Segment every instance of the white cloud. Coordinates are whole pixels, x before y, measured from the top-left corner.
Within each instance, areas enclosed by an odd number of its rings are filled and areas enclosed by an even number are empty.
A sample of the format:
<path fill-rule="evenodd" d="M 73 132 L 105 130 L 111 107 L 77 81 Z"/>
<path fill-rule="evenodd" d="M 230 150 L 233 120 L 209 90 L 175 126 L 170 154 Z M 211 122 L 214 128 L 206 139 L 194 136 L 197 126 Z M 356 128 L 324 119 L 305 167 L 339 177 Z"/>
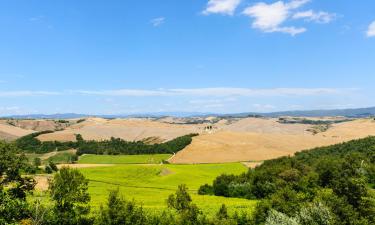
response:
<path fill-rule="evenodd" d="M 94 95 L 105 96 L 120 96 L 133 97 L 172 96 L 188 96 L 192 97 L 196 96 L 215 97 L 242 97 L 265 96 L 307 96 L 324 95 L 341 94 L 353 91 L 355 89 L 346 89 L 324 88 L 286 88 L 264 89 L 235 88 L 198 88 L 196 89 L 165 89 L 149 90 L 125 89 L 115 90 L 93 91 L 72 91 L 72 94 Z"/>
<path fill-rule="evenodd" d="M 369 26 L 367 32 L 367 37 L 375 37 L 375 21 L 373 21 Z"/>
<path fill-rule="evenodd" d="M 293 19 L 304 19 L 308 21 L 311 21 L 319 23 L 329 23 L 335 19 L 336 18 L 336 14 L 322 11 L 316 12 L 312 10 L 310 10 L 306 11 L 298 12 L 293 15 Z"/>
<path fill-rule="evenodd" d="M 203 12 L 203 14 L 207 15 L 210 14 L 220 14 L 233 15 L 234 12 L 241 2 L 241 0 L 209 0 L 206 8 Z"/>
<path fill-rule="evenodd" d="M 310 10 L 294 13 L 298 9 L 310 2 L 310 0 L 293 0 L 287 3 L 283 1 L 278 1 L 274 3 L 270 4 L 263 2 L 256 3 L 255 5 L 246 8 L 243 12 L 243 14 L 250 17 L 254 19 L 252 23 L 252 27 L 260 30 L 267 33 L 280 32 L 289 34 L 293 36 L 307 31 L 307 29 L 303 27 L 287 26 L 283 25 L 290 19 L 304 19 L 308 21 L 319 23 L 328 23 L 336 18 L 336 14 L 326 12 L 322 11 L 317 12 Z"/>
<path fill-rule="evenodd" d="M 161 26 L 161 25 L 165 23 L 165 18 L 163 17 L 157 17 L 159 18 L 155 18 L 150 21 L 151 24 L 155 27 Z"/>
<path fill-rule="evenodd" d="M 292 26 L 281 26 L 291 15 L 291 11 L 300 7 L 309 2 L 309 0 L 295 0 L 288 3 L 284 3 L 283 1 L 279 1 L 272 4 L 268 4 L 263 2 L 258 3 L 245 9 L 242 13 L 248 16 L 254 18 L 252 25 L 253 28 L 259 29 L 264 32 L 270 33 L 275 32 L 279 32 L 288 33 L 294 36 L 295 35 L 305 32 L 306 28 L 301 27 L 299 28 Z"/>
<path fill-rule="evenodd" d="M 358 90 L 347 88 L 348 89 L 326 88 L 278 88 L 262 89 L 240 88 L 216 87 L 218 88 L 210 88 L 164 89 L 156 89 L 152 90 L 148 89 L 127 89 L 105 90 L 75 90 L 55 92 L 51 91 L 0 91 L 0 97 L 22 97 L 45 96 L 70 95 L 104 96 L 109 97 L 111 96 L 116 97 L 173 97 L 177 96 L 192 97 L 216 97 L 225 98 L 219 100 L 215 99 L 207 100 L 211 103 L 232 102 L 237 100 L 236 97 L 250 97 L 263 96 L 267 97 L 288 96 L 308 96 L 331 95 L 338 95 L 350 93 Z M 196 100 L 192 100 L 191 104 L 195 102 L 198 103 L 201 99 Z"/>
<path fill-rule="evenodd" d="M 75 94 L 91 95 L 110 96 L 120 96 L 139 97 L 158 96 L 167 96 L 168 92 L 161 90 L 148 90 L 130 89 L 121 89 L 117 90 L 113 90 L 95 91 L 89 91 L 85 90 L 75 91 L 71 91 L 72 94 L 77 93 Z"/>
<path fill-rule="evenodd" d="M 58 95 L 62 94 L 59 92 L 41 91 L 0 91 L 0 97 L 22 97 L 39 96 L 45 96 Z"/>

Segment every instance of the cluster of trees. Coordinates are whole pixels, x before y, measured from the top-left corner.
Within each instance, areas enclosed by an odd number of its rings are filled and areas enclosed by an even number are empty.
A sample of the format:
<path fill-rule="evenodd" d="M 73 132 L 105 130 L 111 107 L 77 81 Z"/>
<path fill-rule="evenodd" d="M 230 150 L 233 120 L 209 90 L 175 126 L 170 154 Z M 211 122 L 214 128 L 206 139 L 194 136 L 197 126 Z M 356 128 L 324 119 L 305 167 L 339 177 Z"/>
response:
<path fill-rule="evenodd" d="M 77 153 L 78 155 L 87 154 L 102 154 L 117 155 L 122 154 L 126 155 L 149 154 L 169 154 L 175 153 L 183 149 L 192 142 L 192 137 L 196 136 L 196 134 L 189 134 L 191 135 L 186 135 L 161 144 L 147 144 L 141 141 L 131 142 L 126 141 L 119 138 L 112 138 L 106 141 L 85 141 L 77 136 L 78 144 Z"/>
<path fill-rule="evenodd" d="M 280 123 L 287 124 L 299 124 L 318 125 L 328 125 L 345 122 L 352 121 L 351 119 L 332 120 L 315 120 L 303 118 L 304 119 L 298 118 L 279 118 L 278 122 Z"/>
<path fill-rule="evenodd" d="M 43 132 L 38 132 L 27 135 L 20 138 L 15 141 L 15 143 L 17 147 L 25 152 L 42 154 L 54 151 L 63 151 L 78 147 L 76 142 L 66 142 L 50 141 L 44 142 L 40 141 L 37 137 L 44 134 L 53 133 L 53 131 L 41 131 Z"/>
<path fill-rule="evenodd" d="M 314 218 L 318 221 L 326 221 L 314 224 L 375 224 L 375 195 L 374 191 L 375 183 L 375 137 L 369 137 L 364 139 L 351 141 L 346 143 L 301 152 L 292 157 L 286 157 L 265 161 L 262 165 L 239 176 L 229 175 L 222 175 L 216 178 L 211 186 L 207 184 L 201 187 L 199 191 L 200 194 L 210 194 L 220 196 L 253 199 L 261 200 L 257 207 L 254 217 L 255 224 L 264 224 L 271 219 L 280 221 L 275 224 L 307 224 L 302 222 L 304 218 Z"/>
<path fill-rule="evenodd" d="M 72 149 L 77 149 L 77 155 L 88 154 L 102 154 L 117 155 L 122 154 L 126 155 L 147 154 L 160 154 L 175 153 L 183 149 L 192 142 L 192 138 L 198 134 L 192 134 L 183 136 L 164 143 L 156 144 L 147 144 L 141 141 L 135 141 L 131 142 L 118 138 L 111 138 L 110 140 L 102 141 L 85 141 L 80 134 L 76 134 L 76 142 L 66 142 L 52 141 L 42 142 L 36 138 L 43 134 L 51 133 L 53 131 L 44 131 L 42 132 L 34 133 L 17 139 L 15 143 L 17 147 L 25 152 L 32 153 L 46 153 L 54 151 L 62 151 Z"/>

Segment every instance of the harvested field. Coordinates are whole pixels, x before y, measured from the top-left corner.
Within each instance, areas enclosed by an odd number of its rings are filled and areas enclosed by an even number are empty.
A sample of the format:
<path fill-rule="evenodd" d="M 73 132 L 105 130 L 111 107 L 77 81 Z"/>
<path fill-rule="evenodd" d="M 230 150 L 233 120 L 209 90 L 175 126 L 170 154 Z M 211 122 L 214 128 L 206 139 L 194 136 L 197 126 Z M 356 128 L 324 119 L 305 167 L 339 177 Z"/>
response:
<path fill-rule="evenodd" d="M 29 120 L 10 119 L 6 120 L 1 120 L 0 123 L 5 124 L 11 125 L 22 129 L 38 131 L 46 131 L 50 130 L 51 131 L 58 130 L 62 130 L 69 126 L 74 121 L 62 120 Z"/>
<path fill-rule="evenodd" d="M 263 128 L 259 124 L 247 126 L 243 120 L 228 126 L 233 131 L 221 131 L 211 134 L 205 134 L 193 138 L 192 144 L 177 154 L 170 161 L 177 164 L 202 163 L 232 162 L 241 161 L 261 161 L 276 158 L 282 156 L 292 155 L 296 152 L 307 149 L 334 144 L 365 137 L 371 135 L 375 135 L 375 122 L 371 119 L 360 119 L 358 120 L 335 124 L 325 132 L 314 135 L 301 129 L 299 125 L 282 124 L 282 126 L 291 126 L 295 128 L 294 130 L 289 127 L 287 131 L 273 132 L 281 127 L 278 123 L 275 127 L 269 126 L 269 120 L 264 120 L 266 125 L 267 129 Z M 258 133 L 250 132 L 245 132 L 254 129 L 258 129 Z"/>
<path fill-rule="evenodd" d="M 32 133 L 36 131 L 32 130 L 28 130 L 17 127 L 7 124 L 6 123 L 2 121 L 0 124 L 0 139 L 9 141 L 14 140 L 18 138 Z"/>
<path fill-rule="evenodd" d="M 85 140 L 104 140 L 109 139 L 112 137 L 121 138 L 130 141 L 138 141 L 152 138 L 161 142 L 171 140 L 178 137 L 193 133 L 200 133 L 203 129 L 204 125 L 197 126 L 195 125 L 180 125 L 163 123 L 144 119 L 118 119 L 110 120 L 98 118 L 90 118 L 81 123 L 73 125 L 63 131 L 42 135 L 38 137 L 41 141 L 51 141 L 55 140 L 60 141 L 75 141 L 75 134 L 81 134 Z"/>

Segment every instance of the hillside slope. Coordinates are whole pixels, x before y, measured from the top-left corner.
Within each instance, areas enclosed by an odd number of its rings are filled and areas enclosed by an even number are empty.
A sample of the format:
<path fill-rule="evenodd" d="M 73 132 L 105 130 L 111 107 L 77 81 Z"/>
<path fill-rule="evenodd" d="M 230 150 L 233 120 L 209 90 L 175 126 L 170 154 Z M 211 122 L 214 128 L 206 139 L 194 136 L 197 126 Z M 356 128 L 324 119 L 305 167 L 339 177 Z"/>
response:
<path fill-rule="evenodd" d="M 314 135 L 310 132 L 306 132 L 306 129 L 312 126 L 300 125 L 280 125 L 275 122 L 273 127 L 269 120 L 263 119 L 251 119 L 247 126 L 244 120 L 222 128 L 218 131 L 211 134 L 205 134 L 193 138 L 192 144 L 177 154 L 171 161 L 173 163 L 206 163 L 225 162 L 248 161 L 261 161 L 287 155 L 292 155 L 297 152 L 302 150 L 339 143 L 372 135 L 375 135 L 375 122 L 371 119 L 361 119 L 332 125 L 327 131 Z M 258 125 L 253 125 L 255 120 Z M 261 124 L 263 120 L 264 126 Z"/>

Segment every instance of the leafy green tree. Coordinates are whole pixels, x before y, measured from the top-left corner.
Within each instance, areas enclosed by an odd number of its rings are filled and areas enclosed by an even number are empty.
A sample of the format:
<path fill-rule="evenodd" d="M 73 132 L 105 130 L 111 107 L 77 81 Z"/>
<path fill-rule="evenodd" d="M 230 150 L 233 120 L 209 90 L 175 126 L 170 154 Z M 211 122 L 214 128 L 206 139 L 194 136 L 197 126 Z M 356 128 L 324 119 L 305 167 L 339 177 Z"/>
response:
<path fill-rule="evenodd" d="M 48 174 L 52 174 L 53 172 L 52 168 L 48 165 L 46 165 L 45 168 L 45 172 Z"/>
<path fill-rule="evenodd" d="M 273 210 L 270 210 L 269 214 L 266 220 L 265 225 L 300 225 L 297 220 L 277 211 Z"/>
<path fill-rule="evenodd" d="M 178 211 L 188 210 L 191 205 L 192 200 L 188 192 L 186 185 L 179 185 L 178 189 L 175 194 L 170 195 L 167 201 L 168 206 Z"/>
<path fill-rule="evenodd" d="M 0 224 L 8 224 L 15 223 L 20 220 L 27 218 L 28 209 L 28 205 L 26 201 L 26 194 L 34 189 L 35 185 L 35 180 L 29 177 L 22 176 L 21 171 L 27 166 L 27 158 L 23 155 L 16 155 L 20 152 L 18 148 L 12 144 L 7 143 L 0 141 Z"/>
<path fill-rule="evenodd" d="M 34 166 L 37 167 L 41 166 L 42 162 L 40 158 L 36 157 L 35 159 L 34 157 Z"/>
<path fill-rule="evenodd" d="M 100 209 L 100 213 L 98 218 L 96 224 L 101 225 L 139 225 L 146 224 L 147 219 L 145 214 L 142 208 L 137 206 L 134 202 L 129 202 L 123 199 L 119 194 L 119 190 L 114 191 L 110 191 L 107 204 L 105 208 L 102 206 Z"/>
<path fill-rule="evenodd" d="M 223 174 L 215 179 L 213 183 L 213 187 L 215 195 L 229 197 L 229 185 L 235 180 L 235 176 L 233 175 L 229 175 Z"/>
<path fill-rule="evenodd" d="M 192 204 L 192 200 L 188 192 L 186 185 L 180 185 L 177 190 L 175 194 L 170 195 L 168 199 L 167 200 L 168 207 L 174 209 L 178 212 L 179 216 L 179 224 L 184 225 L 189 225 L 204 224 L 203 220 L 205 220 L 205 218 L 199 218 L 199 217 L 202 213 L 199 209 L 195 204 Z"/>
<path fill-rule="evenodd" d="M 87 191 L 88 189 L 88 180 L 84 177 L 82 173 L 77 170 L 73 169 L 66 168 L 62 168 L 59 172 L 55 174 L 54 178 L 49 184 L 49 189 L 51 197 L 54 202 L 55 222 L 57 224 L 65 225 L 80 224 L 86 224 L 90 223 L 90 219 L 87 216 L 90 210 L 90 208 L 88 204 L 90 200 L 90 197 Z"/>
<path fill-rule="evenodd" d="M 58 170 L 58 168 L 55 163 L 51 160 L 50 160 L 48 164 L 48 165 L 53 171 L 57 172 Z"/>
<path fill-rule="evenodd" d="M 225 204 L 222 204 L 222 205 L 219 210 L 217 214 L 216 213 L 216 218 L 221 219 L 219 220 L 223 219 L 227 219 L 229 218 L 227 208 Z"/>
<path fill-rule="evenodd" d="M 302 208 L 299 212 L 296 218 L 299 224 L 300 225 L 328 225 L 333 224 L 333 217 L 331 212 L 330 212 L 329 208 L 322 204 L 322 203 L 318 202 Z"/>

